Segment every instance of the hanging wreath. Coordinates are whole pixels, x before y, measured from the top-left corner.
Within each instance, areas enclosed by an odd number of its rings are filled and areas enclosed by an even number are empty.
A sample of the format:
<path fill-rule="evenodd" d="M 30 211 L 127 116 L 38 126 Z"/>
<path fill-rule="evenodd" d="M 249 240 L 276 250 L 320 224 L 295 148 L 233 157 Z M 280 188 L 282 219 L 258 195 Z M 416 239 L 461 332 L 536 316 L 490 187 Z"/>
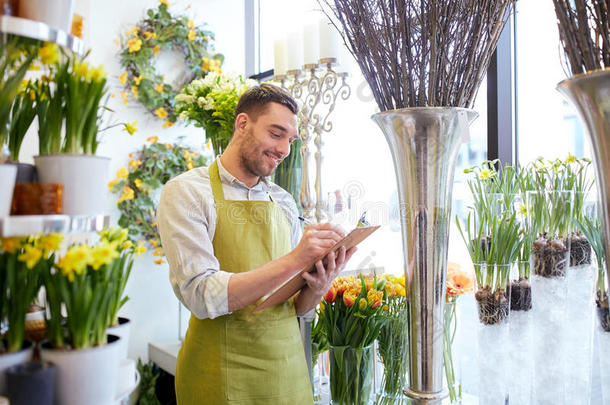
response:
<path fill-rule="evenodd" d="M 203 77 L 210 71 L 220 71 L 224 58 L 223 54 L 215 53 L 213 44 L 214 34 L 210 31 L 196 27 L 192 19 L 182 16 L 173 16 L 169 11 L 169 3 L 165 0 L 160 0 L 159 7 L 146 10 L 146 18 L 137 23 L 135 27 L 126 33 L 119 42 L 120 50 L 119 56 L 121 65 L 125 70 L 119 77 L 119 81 L 125 88 L 120 93 L 124 104 L 128 103 L 129 94 L 157 117 L 164 120 L 163 128 L 171 127 L 178 117 L 174 110 L 174 98 L 183 87 L 194 79 Z M 156 55 L 163 50 L 173 50 L 183 54 L 186 68 L 183 81 L 176 89 L 164 81 L 164 75 L 155 68 Z"/>
<path fill-rule="evenodd" d="M 158 142 L 158 137 L 154 136 L 147 139 L 150 144 L 144 145 L 143 149 L 136 154 L 129 154 L 130 159 L 127 166 L 120 168 L 117 172 L 117 178 L 111 181 L 108 185 L 110 192 L 121 194 L 116 204 L 121 213 L 118 223 L 121 227 L 129 229 L 129 233 L 133 238 L 148 242 L 154 250 L 153 255 L 158 256 L 154 263 L 159 264 L 163 263 L 161 247 L 155 216 L 158 201 L 155 201 L 154 192 L 159 189 L 172 178 L 177 175 L 193 168 L 206 165 L 207 158 L 187 147 L 176 144 L 164 144 Z"/>

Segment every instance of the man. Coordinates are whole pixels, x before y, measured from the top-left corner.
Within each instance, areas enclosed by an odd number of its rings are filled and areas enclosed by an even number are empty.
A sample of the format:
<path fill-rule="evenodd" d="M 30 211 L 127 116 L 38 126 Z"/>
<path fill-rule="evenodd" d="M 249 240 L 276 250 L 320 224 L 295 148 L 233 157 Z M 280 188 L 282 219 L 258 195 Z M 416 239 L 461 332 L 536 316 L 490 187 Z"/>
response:
<path fill-rule="evenodd" d="M 177 297 L 192 313 L 186 337 L 178 357 L 176 373 L 176 392 L 179 405 L 204 404 L 216 405 L 227 404 L 282 404 L 289 405 L 312 404 L 312 396 L 296 316 L 308 313 L 319 301 L 355 250 L 342 248 L 337 255 L 329 254 L 326 260 L 315 264 L 316 272 L 302 274 L 307 284 L 294 298 L 282 304 L 253 314 L 252 310 L 264 295 L 321 255 L 343 237 L 342 231 L 329 224 L 309 225 L 301 238 L 296 206 L 291 196 L 267 178 L 290 152 L 290 145 L 297 137 L 297 105 L 291 97 L 278 87 L 264 84 L 244 92 L 237 106 L 233 137 L 223 154 L 207 168 L 196 168 L 169 181 L 163 189 L 157 214 L 161 239 L 170 267 L 170 281 Z"/>

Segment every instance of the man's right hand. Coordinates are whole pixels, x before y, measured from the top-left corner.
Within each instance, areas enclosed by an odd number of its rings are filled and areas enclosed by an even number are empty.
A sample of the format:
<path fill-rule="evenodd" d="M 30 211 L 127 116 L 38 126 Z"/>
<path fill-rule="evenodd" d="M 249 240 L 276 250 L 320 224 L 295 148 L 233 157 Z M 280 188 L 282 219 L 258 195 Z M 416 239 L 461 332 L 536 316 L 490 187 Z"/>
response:
<path fill-rule="evenodd" d="M 315 224 L 307 226 L 299 243 L 295 249 L 290 253 L 294 261 L 302 268 L 312 264 L 345 236 L 343 230 L 337 226 L 326 222 L 321 224 Z"/>

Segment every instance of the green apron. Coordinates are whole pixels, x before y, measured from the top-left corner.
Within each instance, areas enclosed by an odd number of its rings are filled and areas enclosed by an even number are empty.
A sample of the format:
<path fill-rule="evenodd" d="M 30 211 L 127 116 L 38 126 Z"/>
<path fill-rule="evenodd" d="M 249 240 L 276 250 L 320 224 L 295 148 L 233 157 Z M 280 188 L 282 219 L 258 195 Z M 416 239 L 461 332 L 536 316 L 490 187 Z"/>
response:
<path fill-rule="evenodd" d="M 254 304 L 231 314 L 212 319 L 199 319 L 191 315 L 188 330 L 177 360 L 175 382 L 178 405 L 208 404 L 213 405 L 231 404 L 250 405 L 290 405 L 313 404 L 306 363 L 293 302 L 289 301 L 253 314 Z M 223 270 L 237 273 L 251 270 L 283 255 L 290 251 L 290 228 L 282 208 L 272 201 L 237 201 L 225 200 L 216 161 L 209 166 L 210 181 L 216 205 L 217 221 L 213 242 L 214 254 Z"/>

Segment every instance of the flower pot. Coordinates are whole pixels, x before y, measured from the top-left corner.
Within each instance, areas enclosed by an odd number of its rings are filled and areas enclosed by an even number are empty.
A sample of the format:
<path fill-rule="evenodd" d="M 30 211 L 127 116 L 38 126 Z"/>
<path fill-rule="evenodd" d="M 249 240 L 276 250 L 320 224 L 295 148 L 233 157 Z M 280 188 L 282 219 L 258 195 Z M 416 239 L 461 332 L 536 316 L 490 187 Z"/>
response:
<path fill-rule="evenodd" d="M 531 284 L 529 276 L 530 272 L 530 261 L 519 261 L 517 265 L 518 272 L 514 272 L 511 278 L 510 287 L 510 295 L 511 299 L 510 301 L 511 311 L 529 311 L 532 307 L 532 299 Z"/>
<path fill-rule="evenodd" d="M 53 405 L 55 386 L 56 367 L 50 363 L 32 361 L 8 368 L 6 371 L 8 386 L 8 396 L 12 405 L 29 405 L 33 404 L 40 405 Z"/>
<path fill-rule="evenodd" d="M 36 167 L 32 164 L 16 162 L 8 163 L 17 167 L 16 184 L 23 183 L 32 183 L 38 181 L 38 176 Z"/>
<path fill-rule="evenodd" d="M 33 347 L 32 343 L 25 341 L 21 351 L 10 353 L 4 353 L 0 354 L 0 395 L 6 394 L 6 378 L 5 371 L 10 367 L 30 361 L 32 359 L 33 351 Z"/>
<path fill-rule="evenodd" d="M 0 164 L 0 218 L 8 216 L 10 213 L 12 199 L 15 182 L 17 171 L 17 166 L 10 164 Z"/>
<path fill-rule="evenodd" d="M 483 275 L 484 284 L 479 284 L 477 278 L 475 297 L 477 304 L 479 319 L 482 324 L 491 325 L 501 324 L 508 322 L 508 318 L 510 311 L 510 304 L 511 300 L 510 295 L 511 290 L 509 286 L 510 265 L 494 265 L 493 270 L 486 264 L 475 264 L 475 269 L 479 268 Z"/>
<path fill-rule="evenodd" d="M 601 297 L 597 293 L 596 300 L 596 311 L 599 324 L 603 331 L 610 332 L 610 311 L 608 298 L 607 294 Z"/>
<path fill-rule="evenodd" d="M 101 346 L 78 350 L 64 350 L 51 348 L 48 342 L 41 345 L 40 352 L 42 360 L 54 363 L 57 367 L 57 377 L 55 399 L 57 404 L 66 405 L 108 405 L 113 404 L 117 390 L 117 375 L 119 368 L 118 352 L 119 348 L 119 338 L 108 334 L 108 344 Z"/>
<path fill-rule="evenodd" d="M 122 317 L 118 317 L 119 324 L 108 328 L 108 333 L 119 337 L 120 338 L 118 351 L 120 360 L 127 358 L 128 353 L 129 339 L 130 335 L 131 323 L 130 319 Z"/>
<path fill-rule="evenodd" d="M 97 215 L 106 212 L 106 196 L 108 192 L 107 182 L 108 178 L 109 158 L 90 155 L 58 155 L 43 155 L 34 157 L 40 181 L 44 183 L 63 183 L 63 213 L 69 215 Z"/>
<path fill-rule="evenodd" d="M 69 33 L 71 29 L 72 19 L 74 8 L 74 0 L 21 0 L 19 3 L 18 12 L 20 17 L 42 22 Z"/>
<path fill-rule="evenodd" d="M 389 316 L 388 321 L 384 325 L 377 340 L 377 352 L 380 360 L 383 366 L 382 372 L 380 389 L 377 395 L 377 401 L 378 405 L 385 404 L 393 404 L 404 397 L 403 390 L 406 384 L 406 380 L 408 372 L 408 337 L 407 310 L 402 316 Z"/>
<path fill-rule="evenodd" d="M 371 402 L 373 390 L 373 345 L 359 349 L 347 346 L 330 346 L 329 350 L 330 366 L 330 383 L 331 405 L 367 405 Z"/>

